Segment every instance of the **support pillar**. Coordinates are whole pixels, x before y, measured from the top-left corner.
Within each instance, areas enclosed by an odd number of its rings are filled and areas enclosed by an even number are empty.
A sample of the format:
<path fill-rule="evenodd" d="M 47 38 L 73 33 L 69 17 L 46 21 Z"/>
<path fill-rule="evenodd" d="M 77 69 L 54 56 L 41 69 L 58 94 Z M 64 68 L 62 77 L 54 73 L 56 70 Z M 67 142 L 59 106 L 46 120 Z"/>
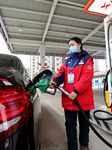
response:
<path fill-rule="evenodd" d="M 40 48 L 39 53 L 40 51 L 40 65 L 41 63 L 40 69 L 44 68 L 43 69 L 45 68 L 45 45 L 41 45 Z"/>

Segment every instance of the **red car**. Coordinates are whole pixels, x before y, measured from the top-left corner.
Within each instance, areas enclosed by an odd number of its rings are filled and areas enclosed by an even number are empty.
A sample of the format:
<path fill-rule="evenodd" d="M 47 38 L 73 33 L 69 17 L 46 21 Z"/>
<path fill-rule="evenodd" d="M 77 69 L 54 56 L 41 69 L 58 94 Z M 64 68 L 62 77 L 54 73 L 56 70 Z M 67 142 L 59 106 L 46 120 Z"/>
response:
<path fill-rule="evenodd" d="M 32 95 L 29 90 L 28 86 L 29 82 L 29 78 L 25 68 L 24 67 L 21 61 L 18 57 L 10 55 L 2 54 L 0 54 L 0 150 L 38 150 L 36 149 L 40 150 L 40 128 L 41 120 L 40 122 L 41 114 L 41 110 L 39 97 L 37 92 L 34 89 L 34 94 Z"/>

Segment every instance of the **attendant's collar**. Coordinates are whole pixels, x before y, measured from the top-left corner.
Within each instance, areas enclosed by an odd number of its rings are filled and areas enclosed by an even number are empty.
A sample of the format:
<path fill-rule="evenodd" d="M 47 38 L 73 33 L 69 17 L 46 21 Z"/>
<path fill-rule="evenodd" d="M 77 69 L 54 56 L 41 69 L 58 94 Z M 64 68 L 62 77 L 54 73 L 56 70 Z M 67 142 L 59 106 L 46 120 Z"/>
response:
<path fill-rule="evenodd" d="M 81 50 L 81 52 L 72 53 L 70 54 L 70 58 L 74 58 L 79 57 L 82 55 L 83 50 Z"/>

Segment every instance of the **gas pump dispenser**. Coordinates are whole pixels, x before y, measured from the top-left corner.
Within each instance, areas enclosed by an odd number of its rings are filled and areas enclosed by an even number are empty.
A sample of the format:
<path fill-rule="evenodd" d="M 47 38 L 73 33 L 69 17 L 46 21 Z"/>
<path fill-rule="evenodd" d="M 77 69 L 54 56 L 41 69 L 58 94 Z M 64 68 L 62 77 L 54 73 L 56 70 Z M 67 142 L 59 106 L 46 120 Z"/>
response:
<path fill-rule="evenodd" d="M 90 121 L 94 124 L 98 126 L 98 127 L 111 134 L 112 134 L 112 12 L 111 14 L 107 16 L 104 20 L 105 37 L 106 51 L 106 71 L 107 73 L 105 77 L 104 85 L 104 89 L 103 91 L 104 95 L 105 107 L 104 105 L 99 107 L 96 107 L 94 112 L 94 110 L 91 111 L 91 116 Z"/>
<path fill-rule="evenodd" d="M 107 109 L 107 111 L 112 113 L 112 13 L 104 19 L 105 36 L 106 50 L 106 68 L 107 74 L 105 78 L 105 81 L 104 86 L 105 84 L 104 91 L 105 89 L 104 94 L 104 98 L 106 103 Z"/>

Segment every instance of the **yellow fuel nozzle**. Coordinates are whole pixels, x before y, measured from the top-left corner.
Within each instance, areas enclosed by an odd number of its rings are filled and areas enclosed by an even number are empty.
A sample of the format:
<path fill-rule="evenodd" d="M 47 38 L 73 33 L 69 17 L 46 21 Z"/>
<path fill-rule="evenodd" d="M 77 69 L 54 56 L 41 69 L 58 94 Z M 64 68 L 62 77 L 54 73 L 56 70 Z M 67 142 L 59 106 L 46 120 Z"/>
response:
<path fill-rule="evenodd" d="M 109 95 L 109 91 L 105 91 L 106 97 L 106 102 L 109 107 L 110 104 Z M 107 111 L 110 112 L 110 108 L 107 107 Z"/>

